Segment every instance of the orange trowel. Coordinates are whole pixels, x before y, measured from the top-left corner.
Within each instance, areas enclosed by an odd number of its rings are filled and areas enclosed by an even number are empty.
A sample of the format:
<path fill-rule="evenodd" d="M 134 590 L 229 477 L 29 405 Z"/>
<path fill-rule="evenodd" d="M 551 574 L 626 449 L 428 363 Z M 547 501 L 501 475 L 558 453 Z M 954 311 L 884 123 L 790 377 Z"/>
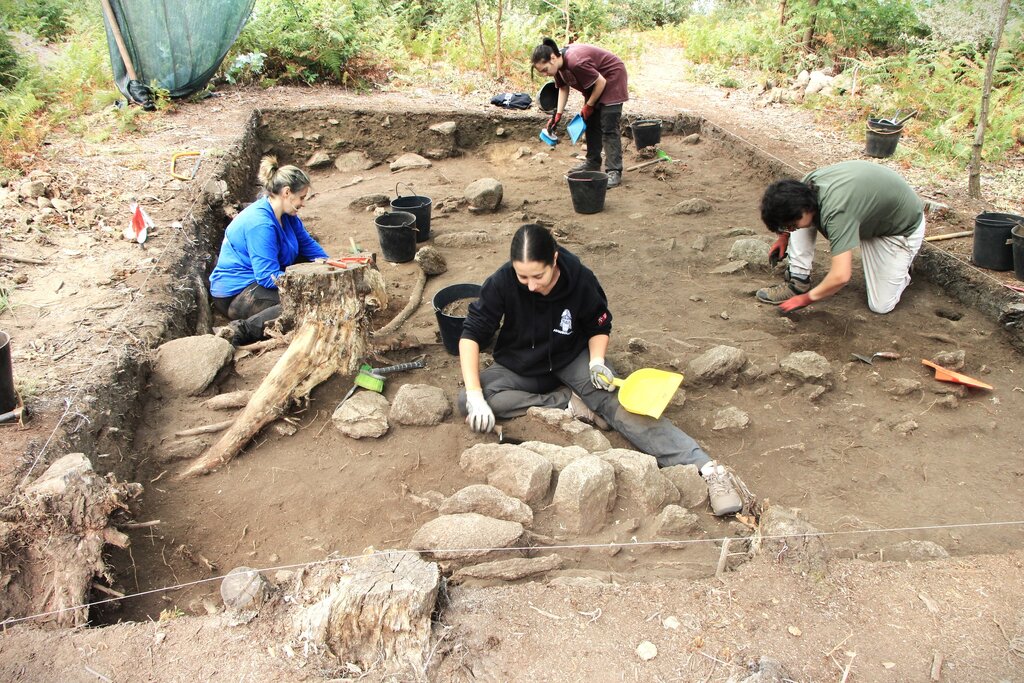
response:
<path fill-rule="evenodd" d="M 993 390 L 995 388 L 990 385 L 981 381 L 945 368 L 929 360 L 922 359 L 922 364 L 935 370 L 935 379 L 941 381 L 962 384 L 969 387 L 983 389 Z"/>

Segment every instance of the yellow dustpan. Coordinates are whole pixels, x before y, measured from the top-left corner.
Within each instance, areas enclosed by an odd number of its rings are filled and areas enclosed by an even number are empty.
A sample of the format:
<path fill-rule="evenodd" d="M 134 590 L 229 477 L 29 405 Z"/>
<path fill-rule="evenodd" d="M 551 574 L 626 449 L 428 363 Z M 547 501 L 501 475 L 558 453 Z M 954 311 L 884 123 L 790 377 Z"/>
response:
<path fill-rule="evenodd" d="M 935 370 L 935 379 L 941 381 L 956 383 L 962 384 L 969 387 L 993 390 L 992 386 L 981 381 L 945 368 L 930 361 L 922 359 L 922 364 Z"/>
<path fill-rule="evenodd" d="M 650 416 L 656 419 L 660 417 L 683 380 L 682 374 L 649 368 L 643 368 L 632 373 L 625 379 L 614 378 L 610 381 L 619 388 L 618 397 L 620 404 L 629 412 Z"/>

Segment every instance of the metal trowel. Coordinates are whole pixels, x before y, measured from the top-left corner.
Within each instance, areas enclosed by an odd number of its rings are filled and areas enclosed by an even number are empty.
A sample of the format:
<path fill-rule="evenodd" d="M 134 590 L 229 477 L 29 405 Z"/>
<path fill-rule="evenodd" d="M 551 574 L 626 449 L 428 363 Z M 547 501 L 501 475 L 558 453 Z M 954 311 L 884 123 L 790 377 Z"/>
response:
<path fill-rule="evenodd" d="M 881 358 L 891 360 L 897 360 L 902 357 L 899 353 L 892 351 L 884 351 L 882 352 L 875 352 L 869 356 L 855 353 L 851 353 L 852 357 L 865 363 L 872 365 L 875 358 Z"/>

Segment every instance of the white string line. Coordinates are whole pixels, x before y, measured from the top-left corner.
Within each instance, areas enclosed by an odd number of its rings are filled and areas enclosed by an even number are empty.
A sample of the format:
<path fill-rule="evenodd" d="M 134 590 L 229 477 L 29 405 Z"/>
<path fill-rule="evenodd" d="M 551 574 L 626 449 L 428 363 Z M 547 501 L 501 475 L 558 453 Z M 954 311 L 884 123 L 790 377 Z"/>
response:
<path fill-rule="evenodd" d="M 54 427 L 20 482 L 20 486 L 24 486 L 36 466 L 44 455 L 51 441 L 71 410 L 78 398 L 83 388 L 80 384 L 68 400 L 66 409 Z M 156 258 L 137 291 L 138 296 L 132 298 L 125 307 L 121 308 L 121 312 L 110 326 L 112 330 L 117 327 L 132 309 L 135 304 L 145 298 L 144 290 L 150 278 L 157 268 L 166 252 L 162 249 Z M 117 335 L 112 333 L 96 352 L 96 356 L 108 349 Z M 198 200 L 198 196 L 189 208 L 186 214 L 186 220 L 190 219 L 195 222 L 193 210 Z M 91 366 L 90 371 L 98 367 L 102 363 L 98 361 Z"/>
<path fill-rule="evenodd" d="M 748 540 L 752 537 L 738 537 L 695 539 L 663 540 L 626 542 L 614 542 L 595 544 L 573 544 L 529 546 L 468 548 L 440 548 L 416 550 L 406 549 L 381 550 L 366 554 L 276 566 L 237 572 L 232 575 L 249 575 L 258 573 L 311 567 L 406 552 L 421 554 L 456 553 L 476 553 L 581 549 L 597 549 L 659 546 L 673 546 Z M 760 540 L 779 540 L 797 538 L 821 538 L 831 536 L 919 531 L 1024 525 L 1024 520 L 951 524 L 892 528 L 813 532 L 790 534 L 760 535 Z M 163 592 L 168 592 L 216 581 L 222 581 L 227 574 L 193 581 L 100 600 L 22 617 L 8 619 L 0 622 L 0 630 L 6 626 L 72 611 Z"/>

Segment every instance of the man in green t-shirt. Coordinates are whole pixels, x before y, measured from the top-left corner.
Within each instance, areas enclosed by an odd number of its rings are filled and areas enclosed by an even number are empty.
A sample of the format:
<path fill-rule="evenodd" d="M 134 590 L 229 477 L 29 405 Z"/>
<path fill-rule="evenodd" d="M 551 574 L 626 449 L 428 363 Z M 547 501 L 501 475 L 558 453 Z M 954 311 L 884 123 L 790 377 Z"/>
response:
<path fill-rule="evenodd" d="M 783 312 L 792 311 L 833 295 L 849 282 L 852 272 L 852 250 L 860 245 L 869 309 L 882 314 L 892 311 L 910 281 L 909 268 L 924 239 L 925 225 L 922 202 L 902 177 L 887 167 L 867 161 L 853 160 L 813 170 L 800 181 L 789 179 L 775 182 L 766 189 L 761 204 L 761 217 L 768 229 L 779 236 L 769 252 L 770 261 L 774 263 L 788 255 L 789 266 L 783 283 L 757 290 L 756 297 L 763 302 L 779 305 Z M 810 277 L 816 236 L 819 231 L 829 239 L 831 255 L 830 271 L 817 286 L 811 288 Z"/>

